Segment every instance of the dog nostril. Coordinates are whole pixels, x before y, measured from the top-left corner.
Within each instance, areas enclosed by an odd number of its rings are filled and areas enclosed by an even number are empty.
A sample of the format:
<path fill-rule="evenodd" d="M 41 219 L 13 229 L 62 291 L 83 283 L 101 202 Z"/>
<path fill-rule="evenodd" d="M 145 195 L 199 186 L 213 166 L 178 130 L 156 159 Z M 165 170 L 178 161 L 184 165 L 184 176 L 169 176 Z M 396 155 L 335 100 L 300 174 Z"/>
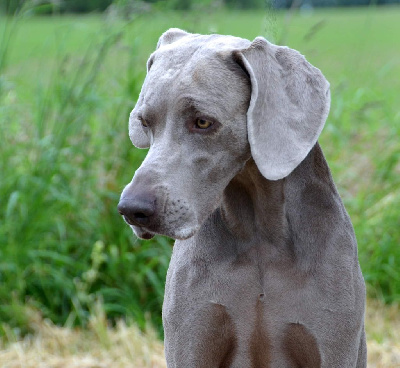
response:
<path fill-rule="evenodd" d="M 132 223 L 140 226 L 141 225 L 145 225 L 149 224 L 151 218 L 154 214 L 155 210 L 154 205 L 150 204 L 143 204 L 140 206 L 136 206 L 138 207 L 133 206 L 127 216 Z"/>
<path fill-rule="evenodd" d="M 125 221 L 131 225 L 142 226 L 149 225 L 152 220 L 151 219 L 155 212 L 155 199 L 151 197 L 140 196 L 130 199 L 124 199 L 119 203 L 118 208 L 119 213 L 124 217 Z"/>
<path fill-rule="evenodd" d="M 124 202 L 120 201 L 117 208 L 118 211 L 121 216 L 126 216 L 129 211 L 129 209 L 127 205 L 127 202 Z"/>

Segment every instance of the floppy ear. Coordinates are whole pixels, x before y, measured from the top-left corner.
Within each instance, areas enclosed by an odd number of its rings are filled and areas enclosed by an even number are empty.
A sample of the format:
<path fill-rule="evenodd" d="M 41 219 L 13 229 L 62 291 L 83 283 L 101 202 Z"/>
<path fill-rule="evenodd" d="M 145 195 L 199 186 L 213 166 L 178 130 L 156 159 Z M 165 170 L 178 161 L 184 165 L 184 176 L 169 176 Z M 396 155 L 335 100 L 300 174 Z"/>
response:
<path fill-rule="evenodd" d="M 313 67 L 299 52 L 289 48 L 274 45 L 258 36 L 247 49 L 234 52 L 234 57 L 250 76 L 252 90 L 250 103 L 247 115 L 248 137 L 253 158 L 258 168 L 265 178 L 272 180 L 282 179 L 291 173 L 307 155 L 316 142 L 329 112 L 330 102 L 329 84 L 318 68 Z"/>
<path fill-rule="evenodd" d="M 129 136 L 134 146 L 138 148 L 150 148 L 150 139 L 144 130 L 142 123 L 139 119 L 136 112 L 142 104 L 143 100 L 143 96 L 141 91 L 138 100 L 134 109 L 130 114 L 129 121 Z"/>
<path fill-rule="evenodd" d="M 176 28 L 170 28 L 169 30 L 165 32 L 161 35 L 157 44 L 157 49 L 162 46 L 165 45 L 170 44 L 176 41 L 182 37 L 187 35 L 190 34 L 183 30 Z"/>
<path fill-rule="evenodd" d="M 136 111 L 141 105 L 143 100 L 143 95 L 141 91 L 138 100 L 135 107 L 130 115 L 129 122 L 129 135 L 132 142 L 137 148 L 148 148 L 150 145 L 150 140 L 148 136 L 145 132 L 142 126 L 140 121 L 137 116 Z M 182 37 L 188 35 L 188 33 L 182 30 L 176 28 L 172 28 L 162 34 L 158 41 L 156 50 L 165 45 L 170 44 L 176 41 Z M 147 73 L 149 73 L 154 59 L 155 53 L 153 53 L 149 58 L 147 64 Z"/>

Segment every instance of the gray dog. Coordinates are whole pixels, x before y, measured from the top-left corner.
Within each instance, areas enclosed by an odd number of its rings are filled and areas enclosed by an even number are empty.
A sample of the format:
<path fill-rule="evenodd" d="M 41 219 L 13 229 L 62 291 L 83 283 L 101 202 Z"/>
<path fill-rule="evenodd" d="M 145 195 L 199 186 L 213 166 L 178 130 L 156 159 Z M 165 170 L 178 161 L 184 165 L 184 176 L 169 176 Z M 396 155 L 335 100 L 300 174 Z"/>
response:
<path fill-rule="evenodd" d="M 148 72 L 137 103 L 130 116 L 129 135 L 134 145 L 140 148 L 151 147 L 146 158 L 122 193 L 118 209 L 139 238 L 148 239 L 155 234 L 162 234 L 176 239 L 167 278 L 163 314 L 166 359 L 169 368 L 341 368 L 366 366 L 366 347 L 364 327 L 365 286 L 358 262 L 356 241 L 351 222 L 337 191 L 317 139 L 324 125 L 330 106 L 329 84 L 319 70 L 311 65 L 295 50 L 274 45 L 260 37 L 252 42 L 231 36 L 191 34 L 178 29 L 171 29 L 162 35 L 147 65 Z"/>

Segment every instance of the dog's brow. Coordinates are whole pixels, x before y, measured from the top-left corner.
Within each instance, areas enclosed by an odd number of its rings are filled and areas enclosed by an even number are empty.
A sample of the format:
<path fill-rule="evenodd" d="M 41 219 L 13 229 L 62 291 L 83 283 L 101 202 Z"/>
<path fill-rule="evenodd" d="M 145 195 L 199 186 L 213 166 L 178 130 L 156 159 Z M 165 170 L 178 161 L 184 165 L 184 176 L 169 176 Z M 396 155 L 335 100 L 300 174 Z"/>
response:
<path fill-rule="evenodd" d="M 198 112 L 203 111 L 207 111 L 209 107 L 206 102 L 200 100 L 191 96 L 181 96 L 177 101 L 176 107 L 177 106 L 179 106 L 179 109 L 193 110 Z"/>
<path fill-rule="evenodd" d="M 182 96 L 184 97 L 180 97 L 177 102 L 180 106 L 191 107 L 195 107 L 199 105 L 199 101 L 196 100 L 196 99 L 191 96 Z"/>

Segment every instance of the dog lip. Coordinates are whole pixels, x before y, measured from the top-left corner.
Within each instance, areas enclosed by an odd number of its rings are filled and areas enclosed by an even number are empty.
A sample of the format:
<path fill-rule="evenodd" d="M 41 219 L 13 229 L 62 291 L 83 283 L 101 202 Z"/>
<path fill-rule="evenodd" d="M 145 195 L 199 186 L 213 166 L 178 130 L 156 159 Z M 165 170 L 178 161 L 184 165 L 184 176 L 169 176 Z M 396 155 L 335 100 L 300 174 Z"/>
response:
<path fill-rule="evenodd" d="M 128 225 L 134 226 L 136 225 L 132 223 L 127 216 L 123 215 L 120 211 L 120 213 L 124 220 Z"/>
<path fill-rule="evenodd" d="M 145 240 L 149 240 L 153 238 L 154 236 L 154 234 L 147 232 L 143 232 L 145 233 L 140 234 L 140 238 Z"/>
<path fill-rule="evenodd" d="M 139 226 L 130 224 L 130 225 L 137 237 L 142 238 L 140 239 L 148 240 L 152 239 L 155 235 L 156 234 L 152 232 Z"/>
<path fill-rule="evenodd" d="M 190 238 L 195 235 L 195 234 L 198 230 L 198 226 L 190 230 L 187 229 L 179 231 L 176 233 L 168 231 L 154 231 L 154 232 L 143 227 L 139 227 L 136 225 L 130 225 L 137 237 L 141 239 L 147 240 L 151 239 L 157 234 L 169 237 L 176 240 L 185 240 Z"/>

